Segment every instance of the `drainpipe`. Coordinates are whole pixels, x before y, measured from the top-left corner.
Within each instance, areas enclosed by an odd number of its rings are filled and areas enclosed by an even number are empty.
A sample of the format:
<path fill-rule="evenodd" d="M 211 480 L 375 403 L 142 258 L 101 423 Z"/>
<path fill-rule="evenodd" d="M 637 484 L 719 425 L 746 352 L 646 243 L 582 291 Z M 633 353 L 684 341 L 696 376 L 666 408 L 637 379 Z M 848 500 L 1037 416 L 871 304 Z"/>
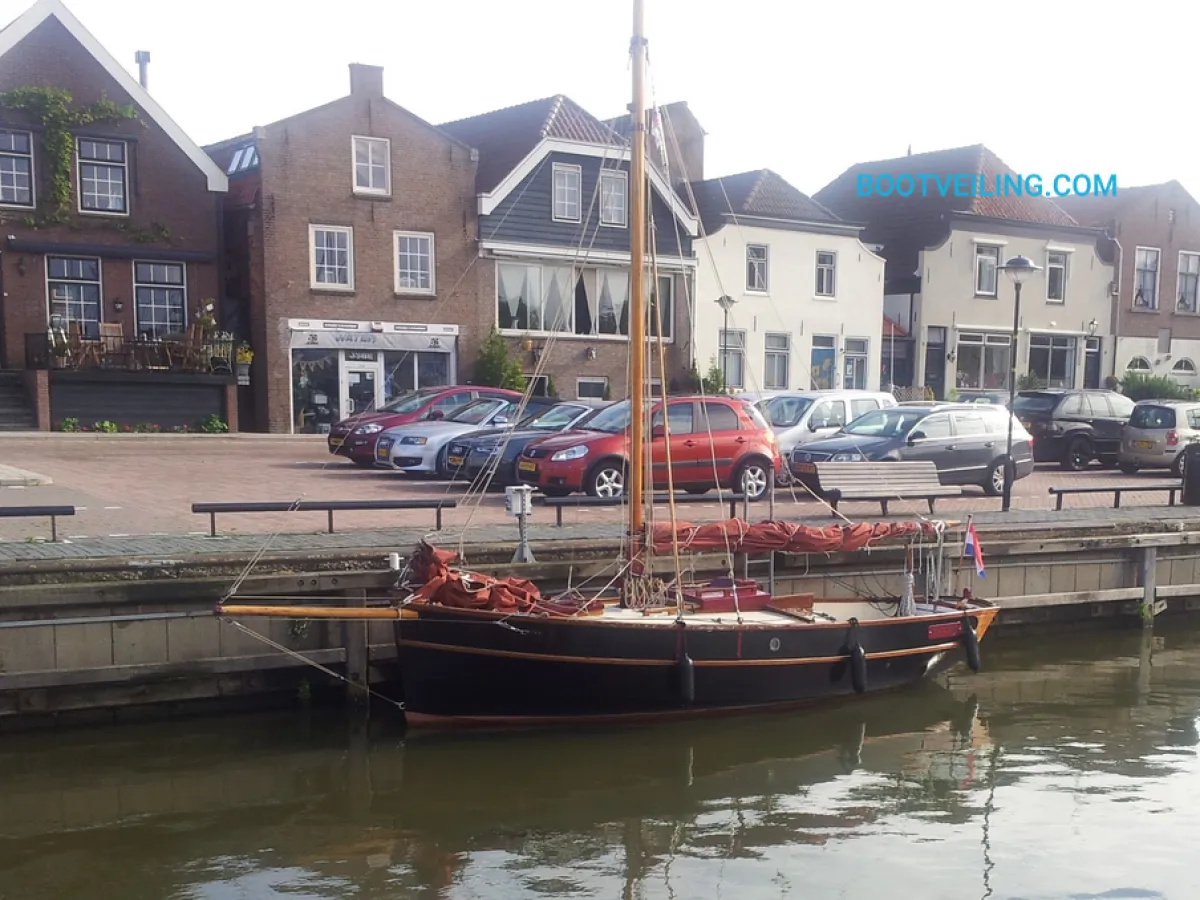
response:
<path fill-rule="evenodd" d="M 1113 332 L 1114 330 L 1112 353 L 1112 377 L 1117 377 L 1118 358 L 1117 349 L 1117 342 L 1119 337 L 1121 308 L 1121 291 L 1123 268 L 1123 249 L 1119 241 L 1114 235 L 1110 237 L 1117 249 L 1117 264 L 1115 280 L 1116 294 L 1114 301 Z"/>

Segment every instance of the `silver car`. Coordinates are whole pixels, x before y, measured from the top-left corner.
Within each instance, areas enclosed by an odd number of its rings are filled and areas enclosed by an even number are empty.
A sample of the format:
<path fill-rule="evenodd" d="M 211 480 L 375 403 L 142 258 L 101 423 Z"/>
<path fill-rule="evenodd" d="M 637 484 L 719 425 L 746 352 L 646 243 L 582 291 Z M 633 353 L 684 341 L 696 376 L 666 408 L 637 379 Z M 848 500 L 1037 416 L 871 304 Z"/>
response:
<path fill-rule="evenodd" d="M 1183 451 L 1189 444 L 1200 441 L 1200 402 L 1167 400 L 1144 400 L 1136 403 L 1129 420 L 1123 429 L 1119 451 L 1119 466 L 1122 471 L 1131 474 L 1143 468 L 1169 468 L 1174 475 L 1182 476 L 1185 458 Z"/>
<path fill-rule="evenodd" d="M 511 400 L 492 398 L 477 400 L 461 406 L 441 420 L 424 420 L 388 428 L 378 438 L 375 451 L 375 466 L 415 474 L 449 476 L 450 472 L 446 457 L 447 446 L 452 439 L 483 428 L 517 424 L 515 418 L 518 414 L 518 403 Z M 519 414 L 525 419 L 540 413 L 558 401 L 548 398 L 531 398 Z"/>
<path fill-rule="evenodd" d="M 898 405 L 891 393 L 849 389 L 840 390 L 788 391 L 775 392 L 760 399 L 755 404 L 774 429 L 782 456 L 788 458 L 797 445 L 831 437 L 839 432 L 843 426 L 863 415 L 881 408 L 890 408 Z"/>

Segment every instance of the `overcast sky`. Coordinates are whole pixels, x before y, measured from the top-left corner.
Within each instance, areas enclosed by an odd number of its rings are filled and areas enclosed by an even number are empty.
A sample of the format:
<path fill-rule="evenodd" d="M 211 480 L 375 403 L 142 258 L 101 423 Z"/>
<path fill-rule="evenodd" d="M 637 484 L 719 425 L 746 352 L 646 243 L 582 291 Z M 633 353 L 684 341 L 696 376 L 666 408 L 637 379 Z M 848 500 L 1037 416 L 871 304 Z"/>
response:
<path fill-rule="evenodd" d="M 1200 7 L 1144 1 L 1115 19 L 1095 4 L 1017 0 L 991 7 L 952 2 L 798 3 L 785 0 L 646 0 L 654 92 L 660 103 L 686 99 L 708 132 L 706 177 L 768 167 L 811 194 L 855 162 L 963 145 L 983 142 L 1020 174 L 1114 174 L 1124 186 L 1177 179 L 1200 197 L 1200 158 L 1193 149 L 1194 111 L 1183 90 L 1196 81 L 1194 55 L 1169 36 L 1191 34 L 1200 20 Z M 150 92 L 201 145 L 230 136 L 347 94 L 349 62 L 383 65 L 388 97 L 434 123 L 563 92 L 602 118 L 621 113 L 630 99 L 628 52 L 632 0 L 460 0 L 440 3 L 411 0 L 65 0 L 77 17 L 133 72 L 135 50 L 151 51 Z M 30 4 L 18 0 L 0 0 L 0 18 L 9 21 Z"/>

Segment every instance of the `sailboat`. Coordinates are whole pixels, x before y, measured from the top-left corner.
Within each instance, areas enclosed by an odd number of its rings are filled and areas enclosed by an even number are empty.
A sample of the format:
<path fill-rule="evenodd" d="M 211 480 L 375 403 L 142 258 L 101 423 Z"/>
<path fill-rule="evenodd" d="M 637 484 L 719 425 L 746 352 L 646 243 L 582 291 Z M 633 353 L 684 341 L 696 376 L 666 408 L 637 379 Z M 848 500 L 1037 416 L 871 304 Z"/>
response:
<path fill-rule="evenodd" d="M 913 595 L 911 570 L 902 598 L 817 598 L 810 594 L 774 596 L 751 578 L 730 576 L 700 583 L 685 582 L 680 554 L 706 552 L 753 555 L 853 552 L 883 543 L 910 543 L 942 540 L 944 524 L 926 521 L 844 524 L 818 528 L 778 521 L 753 524 L 739 519 L 694 526 L 670 522 L 647 523 L 654 509 L 647 491 L 647 357 L 662 348 L 657 338 L 647 339 L 645 283 L 647 209 L 644 0 L 633 0 L 631 171 L 630 386 L 629 549 L 611 595 L 573 589 L 547 598 L 533 582 L 513 577 L 499 579 L 460 568 L 457 554 L 422 541 L 403 569 L 395 606 L 355 610 L 353 618 L 393 619 L 407 724 L 535 724 L 640 720 L 766 710 L 905 686 L 961 659 L 979 669 L 979 643 L 998 611 L 990 601 L 945 595 L 941 564 L 920 602 Z M 290 608 L 277 614 L 349 619 L 347 609 Z M 265 608 L 221 605 L 221 615 L 269 615 Z"/>

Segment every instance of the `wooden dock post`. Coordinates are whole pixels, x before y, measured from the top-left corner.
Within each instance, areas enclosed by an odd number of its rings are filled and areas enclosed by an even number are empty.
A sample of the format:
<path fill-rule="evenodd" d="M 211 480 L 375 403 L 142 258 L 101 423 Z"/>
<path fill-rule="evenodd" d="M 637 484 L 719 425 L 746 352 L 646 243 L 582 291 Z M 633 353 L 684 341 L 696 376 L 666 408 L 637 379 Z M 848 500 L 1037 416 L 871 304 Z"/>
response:
<path fill-rule="evenodd" d="M 1142 547 L 1141 560 L 1141 583 L 1143 594 L 1139 608 L 1140 617 L 1144 628 L 1152 629 L 1154 618 L 1157 612 L 1156 580 L 1157 568 L 1157 558 L 1156 547 L 1152 546 Z"/>
<path fill-rule="evenodd" d="M 347 700 L 354 705 L 365 706 L 368 702 L 369 671 L 368 622 L 364 620 L 342 622 L 343 644 L 345 651 L 345 677 L 353 683 L 347 685 Z M 350 607 L 366 608 L 366 590 L 346 591 L 345 606 Z"/>

